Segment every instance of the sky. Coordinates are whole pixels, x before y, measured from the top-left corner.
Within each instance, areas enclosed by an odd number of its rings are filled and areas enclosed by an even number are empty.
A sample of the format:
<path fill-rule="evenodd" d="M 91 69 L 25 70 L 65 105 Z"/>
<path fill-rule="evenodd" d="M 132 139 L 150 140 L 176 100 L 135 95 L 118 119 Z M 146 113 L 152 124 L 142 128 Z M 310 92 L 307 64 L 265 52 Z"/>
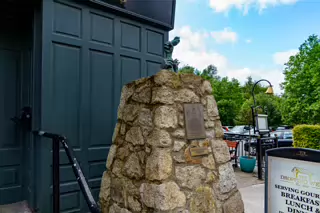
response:
<path fill-rule="evenodd" d="M 320 0 L 177 0 L 175 23 L 175 28 L 169 34 L 171 40 L 175 36 L 179 36 L 181 40 L 180 44 L 174 49 L 173 57 L 178 59 L 181 62 L 180 67 L 187 64 L 195 67 L 200 70 L 211 64 L 215 65 L 218 69 L 218 75 L 237 79 L 243 84 L 249 75 L 255 80 L 266 79 L 270 81 L 274 87 L 276 93 L 281 95 L 280 83 L 284 81 L 283 69 L 290 56 L 296 54 L 300 45 L 312 34 L 320 35 Z"/>

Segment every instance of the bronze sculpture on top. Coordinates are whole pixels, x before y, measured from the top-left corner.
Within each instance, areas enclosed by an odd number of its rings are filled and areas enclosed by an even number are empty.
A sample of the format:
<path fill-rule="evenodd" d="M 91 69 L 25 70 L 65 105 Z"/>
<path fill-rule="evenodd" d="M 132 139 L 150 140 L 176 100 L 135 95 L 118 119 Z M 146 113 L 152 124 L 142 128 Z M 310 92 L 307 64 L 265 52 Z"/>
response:
<path fill-rule="evenodd" d="M 180 42 L 180 37 L 176 37 L 171 41 L 169 41 L 164 44 L 164 47 L 165 57 L 161 68 L 164 69 L 170 70 L 174 72 L 177 72 L 178 70 L 179 61 L 177 59 L 173 59 L 172 56 L 173 51 L 175 46 L 177 46 Z"/>

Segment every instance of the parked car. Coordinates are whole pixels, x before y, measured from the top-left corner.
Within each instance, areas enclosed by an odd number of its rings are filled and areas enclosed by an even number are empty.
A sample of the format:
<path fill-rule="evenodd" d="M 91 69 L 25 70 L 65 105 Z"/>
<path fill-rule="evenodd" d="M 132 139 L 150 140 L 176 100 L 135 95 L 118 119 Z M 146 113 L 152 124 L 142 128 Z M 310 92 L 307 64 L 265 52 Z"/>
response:
<path fill-rule="evenodd" d="M 278 137 L 278 146 L 279 148 L 284 147 L 292 147 L 293 145 L 293 138 L 292 129 L 288 129 L 284 130 L 278 130 L 274 132 L 271 132 L 270 135 L 272 137 Z M 252 139 L 251 144 L 251 149 L 252 155 L 255 155 L 256 151 L 256 146 L 257 144 L 256 139 Z M 244 150 L 247 151 L 248 151 L 249 147 L 249 145 L 250 144 L 246 143 L 244 145 Z M 269 146 L 265 147 L 265 150 L 273 147 L 267 147 Z"/>
<path fill-rule="evenodd" d="M 250 130 L 251 130 L 253 129 L 248 126 L 244 125 L 238 125 L 240 126 L 236 126 L 231 129 L 230 132 L 238 134 L 244 134 L 248 132 Z"/>
<path fill-rule="evenodd" d="M 292 126 L 284 125 L 283 126 L 279 126 L 276 130 L 277 131 L 287 130 L 291 130 L 293 127 Z"/>
<path fill-rule="evenodd" d="M 230 131 L 228 130 L 230 129 L 226 126 L 222 126 L 223 130 L 226 132 Z"/>
<path fill-rule="evenodd" d="M 271 133 L 271 137 L 273 137 L 277 136 L 278 138 L 278 147 L 292 147 L 293 145 L 293 136 L 292 129 L 286 129 L 284 130 L 278 130 L 274 132 Z"/>
<path fill-rule="evenodd" d="M 222 128 L 228 132 L 234 127 L 231 126 L 222 126 Z"/>

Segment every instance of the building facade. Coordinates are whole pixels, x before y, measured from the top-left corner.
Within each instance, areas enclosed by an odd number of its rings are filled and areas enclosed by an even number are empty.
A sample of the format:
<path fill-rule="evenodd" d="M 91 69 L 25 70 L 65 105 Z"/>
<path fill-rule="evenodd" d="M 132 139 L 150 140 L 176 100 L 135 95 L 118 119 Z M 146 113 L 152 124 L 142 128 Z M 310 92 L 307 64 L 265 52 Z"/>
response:
<path fill-rule="evenodd" d="M 174 10 L 174 0 L 168 5 L 161 9 L 158 1 L 151 1 L 146 5 L 135 5 L 133 0 L 127 0 L 128 8 L 124 5 L 107 1 L 85 0 L 77 1 L 69 0 L 15 1 L 4 0 L 4 11 L 1 15 L 0 44 L 0 129 L 0 205 L 26 200 L 32 208 L 38 212 L 48 213 L 52 212 L 52 141 L 34 135 L 23 127 L 13 121 L 12 117 L 19 117 L 23 107 L 30 107 L 32 112 L 31 123 L 31 130 L 43 130 L 65 135 L 72 146 L 93 194 L 97 200 L 100 187 L 100 183 L 113 133 L 122 86 L 136 79 L 152 75 L 159 71 L 163 56 L 163 43 L 168 40 L 168 32 L 173 28 Z M 60 170 L 61 212 L 89 212 L 65 153 L 60 150 Z M 158 17 L 154 11 L 159 10 Z"/>

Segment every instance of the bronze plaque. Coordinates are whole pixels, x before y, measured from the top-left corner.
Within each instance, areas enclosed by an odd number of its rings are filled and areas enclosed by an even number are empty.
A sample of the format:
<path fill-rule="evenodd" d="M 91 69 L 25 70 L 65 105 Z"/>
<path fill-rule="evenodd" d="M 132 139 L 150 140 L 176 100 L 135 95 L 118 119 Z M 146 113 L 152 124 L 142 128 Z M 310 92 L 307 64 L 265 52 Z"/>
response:
<path fill-rule="evenodd" d="M 190 152 L 192 157 L 203 156 L 208 155 L 209 153 L 208 147 L 197 147 L 193 148 L 190 148 Z"/>
<path fill-rule="evenodd" d="M 191 139 L 202 139 L 206 138 L 205 128 L 204 123 L 203 108 L 202 104 L 184 104 L 185 125 L 187 139 L 193 140 Z"/>

